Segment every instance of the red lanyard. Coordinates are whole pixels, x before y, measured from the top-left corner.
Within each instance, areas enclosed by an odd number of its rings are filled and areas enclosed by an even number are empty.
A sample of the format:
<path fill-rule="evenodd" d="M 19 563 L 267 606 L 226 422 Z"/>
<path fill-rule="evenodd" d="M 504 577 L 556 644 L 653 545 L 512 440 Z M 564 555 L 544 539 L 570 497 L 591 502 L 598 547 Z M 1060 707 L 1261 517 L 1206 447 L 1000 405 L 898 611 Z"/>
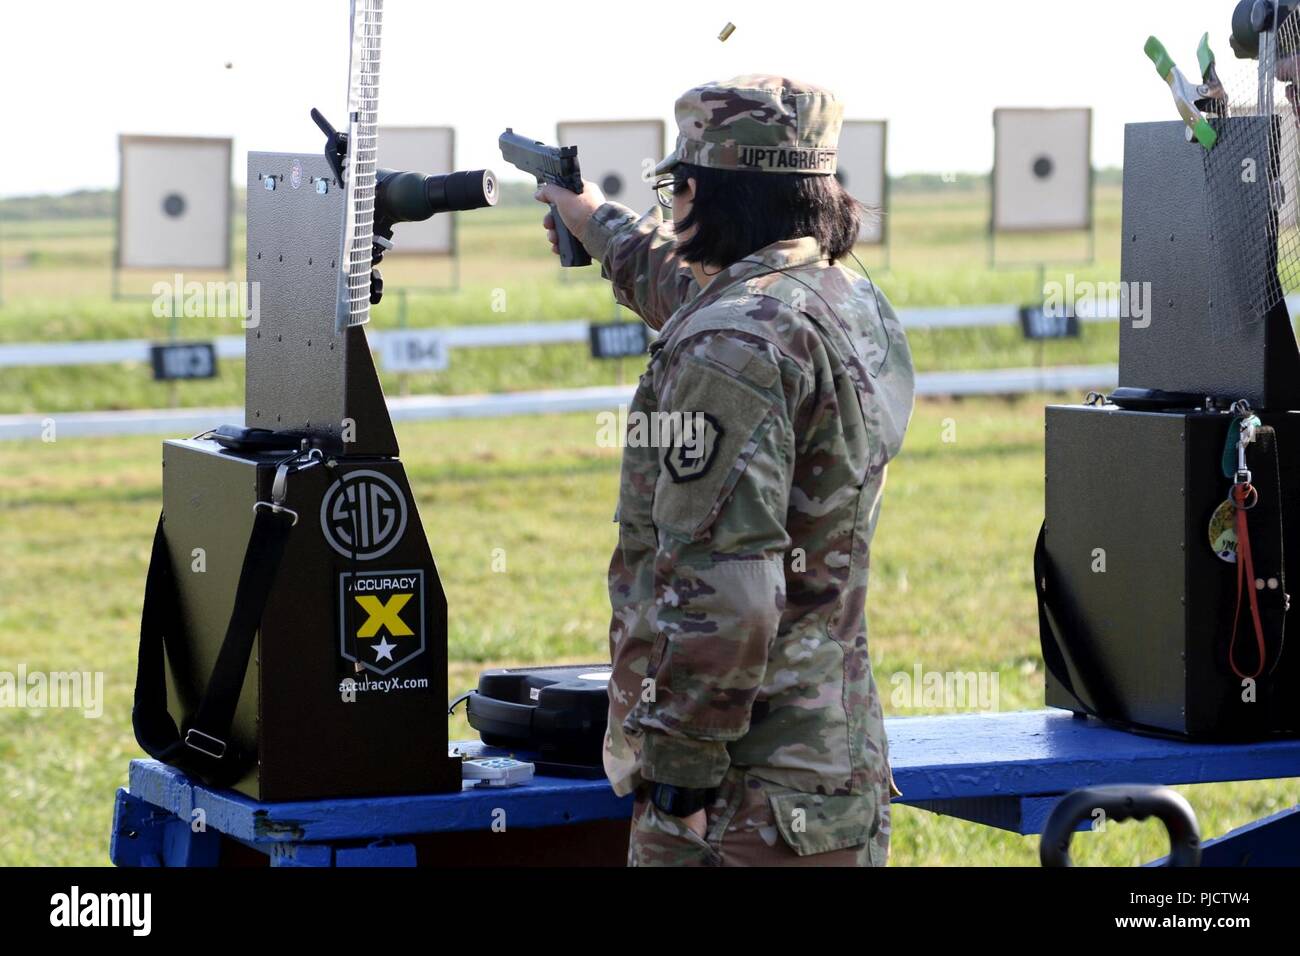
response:
<path fill-rule="evenodd" d="M 1232 491 L 1232 499 L 1236 508 L 1237 568 L 1237 602 L 1234 614 L 1229 651 L 1229 662 L 1235 674 L 1242 679 L 1255 679 L 1264 671 L 1266 651 L 1262 624 L 1260 615 L 1247 518 L 1247 513 L 1257 500 L 1259 494 L 1249 482 L 1234 484 Z M 1254 672 L 1246 675 L 1235 663 L 1235 650 L 1244 588 L 1248 594 L 1258 654 L 1258 664 Z"/>

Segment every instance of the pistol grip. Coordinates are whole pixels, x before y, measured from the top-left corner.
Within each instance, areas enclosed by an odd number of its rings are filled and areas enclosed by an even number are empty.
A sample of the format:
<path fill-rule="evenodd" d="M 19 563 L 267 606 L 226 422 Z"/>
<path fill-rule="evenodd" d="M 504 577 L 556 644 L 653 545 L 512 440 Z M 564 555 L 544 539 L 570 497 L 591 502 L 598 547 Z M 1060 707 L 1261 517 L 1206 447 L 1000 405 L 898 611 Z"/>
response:
<path fill-rule="evenodd" d="M 591 257 L 579 241 L 572 235 L 562 219 L 555 205 L 550 203 L 550 209 L 557 236 L 557 241 L 562 267 L 577 267 L 586 266 L 591 263 Z"/>

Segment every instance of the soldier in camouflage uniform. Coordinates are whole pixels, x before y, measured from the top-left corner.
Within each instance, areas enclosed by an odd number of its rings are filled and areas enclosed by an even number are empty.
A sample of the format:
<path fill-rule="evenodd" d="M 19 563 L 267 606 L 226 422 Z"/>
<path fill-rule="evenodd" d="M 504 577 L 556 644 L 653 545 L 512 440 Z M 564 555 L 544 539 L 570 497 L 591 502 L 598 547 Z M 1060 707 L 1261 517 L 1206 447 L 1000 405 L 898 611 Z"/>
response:
<path fill-rule="evenodd" d="M 660 332 L 630 409 L 618 507 L 619 541 L 610 568 L 612 682 L 604 765 L 616 793 L 637 793 L 629 852 L 632 865 L 882 865 L 887 861 L 892 780 L 880 698 L 869 661 L 865 617 L 869 557 L 888 461 L 898 453 L 913 406 L 913 368 L 905 334 L 887 299 L 867 280 L 833 262 L 816 237 L 795 235 L 728 262 L 700 263 L 682 258 L 685 239 L 655 210 L 641 217 L 617 203 L 601 203 L 590 183 L 582 196 L 543 186 L 537 198 L 551 202 L 602 268 L 618 300 Z M 747 176 L 833 176 L 843 108 L 828 91 L 779 77 L 750 76 L 691 89 L 677 101 L 678 145 L 655 173 L 715 168 Z M 688 184 L 674 183 L 674 217 L 685 234 L 677 196 Z"/>

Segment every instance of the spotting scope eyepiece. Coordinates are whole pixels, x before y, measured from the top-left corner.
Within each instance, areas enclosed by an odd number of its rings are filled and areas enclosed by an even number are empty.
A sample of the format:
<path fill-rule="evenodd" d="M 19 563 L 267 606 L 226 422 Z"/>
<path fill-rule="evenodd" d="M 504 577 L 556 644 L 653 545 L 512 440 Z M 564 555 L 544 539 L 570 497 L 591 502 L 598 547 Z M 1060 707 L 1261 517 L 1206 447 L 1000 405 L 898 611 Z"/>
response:
<path fill-rule="evenodd" d="M 1230 46 L 1238 59 L 1258 59 L 1260 34 L 1265 31 L 1271 31 L 1280 26 L 1300 4 L 1300 0 L 1240 0 L 1232 13 Z M 1285 56 L 1297 51 L 1285 49 L 1278 51 Z"/>
<path fill-rule="evenodd" d="M 498 189 L 495 175 L 489 170 L 460 171 L 447 174 L 426 176 L 417 172 L 406 172 L 380 168 L 376 175 L 376 220 L 389 226 L 403 222 L 423 221 L 438 213 L 469 210 L 496 205 L 498 199 Z"/>

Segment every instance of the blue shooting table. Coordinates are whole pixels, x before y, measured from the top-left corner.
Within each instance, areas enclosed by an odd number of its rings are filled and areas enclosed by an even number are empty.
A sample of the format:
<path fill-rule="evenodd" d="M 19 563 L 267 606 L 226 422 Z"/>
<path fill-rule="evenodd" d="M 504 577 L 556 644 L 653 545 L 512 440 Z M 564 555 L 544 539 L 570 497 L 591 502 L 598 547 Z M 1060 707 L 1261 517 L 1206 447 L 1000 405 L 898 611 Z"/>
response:
<path fill-rule="evenodd" d="M 453 793 L 263 804 L 232 791 L 208 789 L 173 768 L 151 760 L 133 760 L 128 787 L 117 792 L 109 855 L 118 866 L 207 866 L 240 862 L 290 866 L 457 864 L 622 864 L 624 857 L 631 800 L 615 796 L 605 781 L 538 776 L 528 785 Z M 1241 744 L 1195 743 L 1134 735 L 1059 711 L 1023 712 L 887 718 L 895 782 L 904 795 L 895 802 L 1023 834 L 1038 834 L 1061 795 L 1078 788 L 1104 784 L 1188 784 L 1300 777 L 1300 739 Z M 1202 865 L 1300 865 L 1300 806 L 1296 806 L 1204 843 Z"/>

